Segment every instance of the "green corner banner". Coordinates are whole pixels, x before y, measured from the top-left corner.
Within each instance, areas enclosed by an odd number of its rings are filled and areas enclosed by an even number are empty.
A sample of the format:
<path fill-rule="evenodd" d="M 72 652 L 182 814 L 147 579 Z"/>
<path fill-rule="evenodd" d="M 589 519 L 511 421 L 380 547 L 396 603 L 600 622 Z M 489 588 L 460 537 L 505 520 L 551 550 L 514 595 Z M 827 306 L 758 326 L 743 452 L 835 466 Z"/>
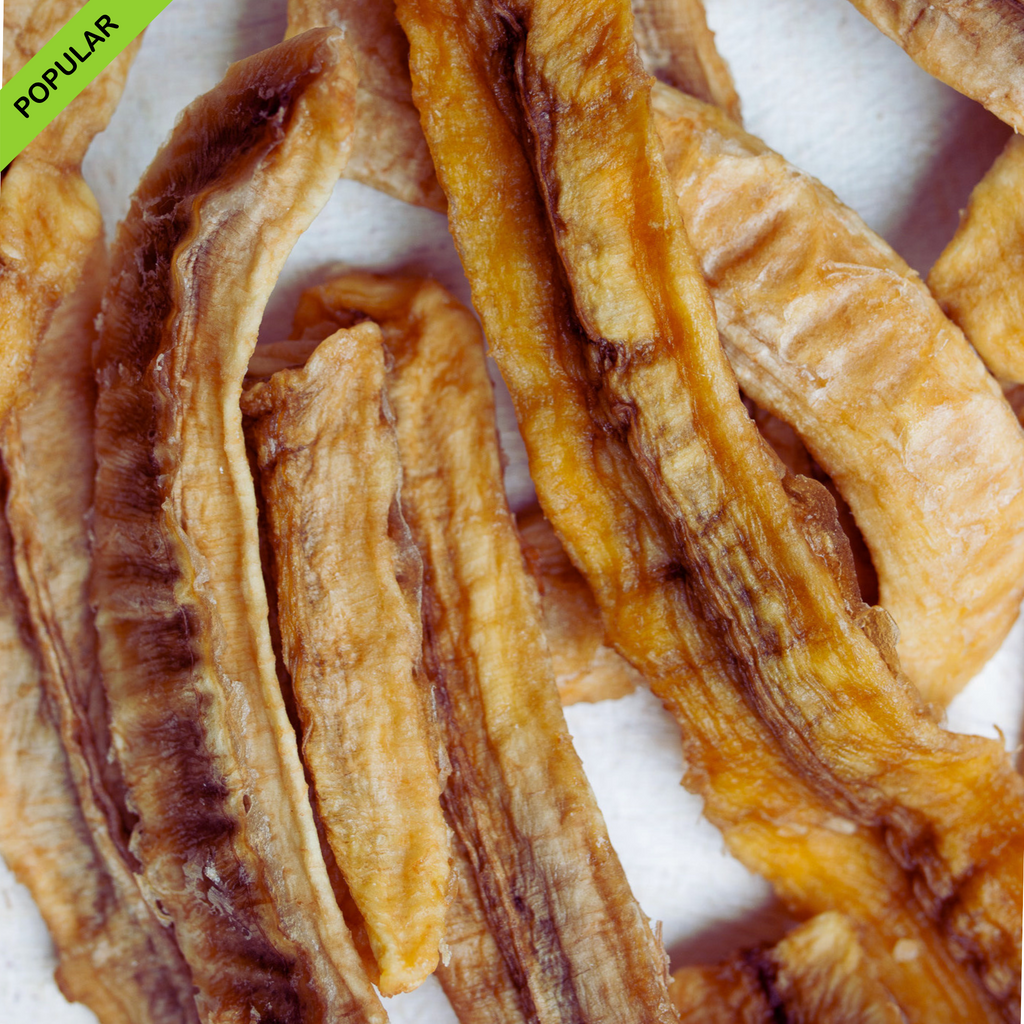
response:
<path fill-rule="evenodd" d="M 142 32 L 151 21 L 169 4 L 170 0 L 89 0 L 78 12 L 0 91 L 0 167 L 5 167 Z"/>

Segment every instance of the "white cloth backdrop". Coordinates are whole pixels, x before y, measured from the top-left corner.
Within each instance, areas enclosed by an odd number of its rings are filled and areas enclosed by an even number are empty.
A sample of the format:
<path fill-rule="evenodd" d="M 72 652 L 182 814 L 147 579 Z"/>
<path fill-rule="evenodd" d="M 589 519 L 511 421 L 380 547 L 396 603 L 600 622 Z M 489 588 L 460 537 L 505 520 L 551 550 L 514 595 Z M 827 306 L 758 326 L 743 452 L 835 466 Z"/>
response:
<path fill-rule="evenodd" d="M 736 79 L 747 127 L 795 164 L 819 177 L 895 246 L 919 272 L 925 273 L 953 230 L 970 189 L 998 152 L 1008 130 L 979 107 L 931 79 L 842 0 L 706 0 L 710 21 Z M 569 708 L 567 719 L 634 891 L 649 917 L 660 922 L 674 964 L 712 961 L 738 946 L 776 937 L 787 921 L 765 884 L 725 854 L 720 836 L 702 817 L 700 801 L 679 788 L 682 762 L 675 727 L 648 693 L 640 693 L 619 702 Z M 129 195 L 183 106 L 218 81 L 228 63 L 277 42 L 283 36 L 285 0 L 174 0 L 150 27 L 113 124 L 96 141 L 86 161 L 86 176 L 100 199 L 110 233 L 127 208 Z M 352 182 L 339 182 L 331 201 L 293 252 L 269 307 L 263 337 L 285 337 L 297 292 L 341 266 L 386 270 L 404 267 L 432 274 L 467 302 L 469 293 L 442 216 L 407 206 Z M 94 1019 L 85 1008 L 66 1004 L 52 981 L 52 949 L 30 899 L 0 864 L 0 1019 L 53 1024 L 83 1024 Z M 1017 744 L 1024 700 L 1024 632 L 1018 627 L 993 661 L 949 710 L 954 728 L 994 735 L 998 724 L 1011 747 Z M 433 980 L 417 992 L 386 1001 L 394 1024 L 449 1024 L 455 1019 Z M 510 501 L 520 508 L 532 493 L 508 400 L 498 387 Z"/>

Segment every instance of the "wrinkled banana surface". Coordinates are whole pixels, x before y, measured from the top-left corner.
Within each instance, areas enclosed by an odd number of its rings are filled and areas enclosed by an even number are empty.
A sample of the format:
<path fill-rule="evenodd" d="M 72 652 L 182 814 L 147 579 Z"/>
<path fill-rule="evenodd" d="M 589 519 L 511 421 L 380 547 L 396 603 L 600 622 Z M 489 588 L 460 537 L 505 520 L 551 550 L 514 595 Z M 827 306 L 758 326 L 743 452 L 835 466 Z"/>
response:
<path fill-rule="evenodd" d="M 315 30 L 231 66 L 220 86 L 188 107 L 141 183 L 117 235 L 97 352 L 98 399 L 94 599 L 114 746 L 137 820 L 131 839 L 151 905 L 173 929 L 196 984 L 199 1012 L 207 1022 L 385 1020 L 338 908 L 323 860 L 295 738 L 284 707 L 268 629 L 268 605 L 260 567 L 255 496 L 243 439 L 239 394 L 266 300 L 291 247 L 329 195 L 343 165 L 353 117 L 355 69 L 337 30 Z"/>
<path fill-rule="evenodd" d="M 972 192 L 955 234 L 930 271 L 927 283 L 947 314 L 960 326 L 994 375 L 1006 381 L 1024 385 L 1024 291 L 1020 282 L 1024 279 L 1024 140 L 1014 134 L 984 177 Z"/>
<path fill-rule="evenodd" d="M 412 102 L 407 40 L 395 17 L 394 0 L 288 0 L 288 37 L 316 26 L 335 26 L 343 29 L 356 61 L 359 78 L 353 152 L 343 174 L 409 203 L 444 212 L 447 202 L 438 182 L 416 108 Z M 713 34 L 708 28 L 702 0 L 635 0 L 638 48 L 649 71 L 673 85 L 710 102 L 718 103 L 739 121 L 739 101 L 727 66 L 715 48 Z"/>
<path fill-rule="evenodd" d="M 378 987 L 385 996 L 413 989 L 435 969 L 444 932 L 450 874 L 448 835 L 439 800 L 441 785 L 421 691 L 420 563 L 400 510 L 400 458 L 385 394 L 385 359 L 380 329 L 369 321 L 325 338 L 302 368 L 281 370 L 243 395 L 247 437 L 255 451 L 273 561 L 282 652 L 302 729 L 302 754 L 329 845 L 365 924 L 379 972 Z"/>
<path fill-rule="evenodd" d="M 684 968 L 673 975 L 672 996 L 683 1024 L 773 1024 L 781 1019 L 790 1024 L 901 1024 L 907 1019 L 889 991 L 879 981 L 850 921 L 837 913 L 823 913 L 790 933 L 775 945 L 747 950 L 716 966 Z"/>
<path fill-rule="evenodd" d="M 925 71 L 988 108 L 992 113 L 1019 131 L 1024 131 L 1024 8 L 1015 0 L 982 0 L 975 2 L 960 0 L 850 0 L 854 7 L 907 53 Z"/>
<path fill-rule="evenodd" d="M 94 473 L 92 430 L 95 396 L 91 361 L 94 327 L 106 274 L 105 255 L 101 244 L 94 251 L 76 291 L 58 307 L 37 349 L 32 375 L 6 425 L 2 440 L 3 513 L 0 517 L 0 720 L 3 730 L 0 772 L 0 854 L 32 894 L 53 939 L 57 960 L 57 980 L 68 999 L 85 1003 L 104 1024 L 192 1024 L 197 1021 L 189 973 L 171 936 L 144 902 L 134 874 L 135 860 L 127 850 L 126 811 L 118 799 L 123 789 L 109 758 L 106 710 L 97 674 L 94 625 L 86 597 L 91 554 L 87 534 Z"/>

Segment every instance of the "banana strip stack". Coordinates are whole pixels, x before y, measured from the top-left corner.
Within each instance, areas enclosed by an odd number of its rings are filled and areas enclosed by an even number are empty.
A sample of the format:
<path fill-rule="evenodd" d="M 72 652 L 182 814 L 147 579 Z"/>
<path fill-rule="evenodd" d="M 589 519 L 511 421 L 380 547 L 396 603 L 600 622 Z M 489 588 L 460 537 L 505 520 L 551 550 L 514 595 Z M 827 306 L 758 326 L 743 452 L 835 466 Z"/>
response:
<path fill-rule="evenodd" d="M 450 960 L 437 973 L 463 1024 L 492 1020 L 555 1021 L 671 1021 L 663 953 L 628 886 L 566 728 L 543 635 L 536 587 L 528 573 L 504 494 L 491 385 L 485 369 L 482 339 L 475 319 L 432 281 L 349 275 L 307 292 L 299 306 L 294 333 L 301 336 L 338 317 L 343 324 L 355 313 L 380 323 L 391 365 L 387 388 L 402 468 L 401 507 L 423 564 L 424 666 L 431 685 L 431 701 L 451 771 L 441 800 L 455 839 L 459 889 L 448 919 Z"/>
<path fill-rule="evenodd" d="M 186 109 L 135 192 L 109 261 L 80 160 L 116 105 L 133 51 L 120 58 L 3 173 L 0 220 L 0 853 L 32 891 L 55 941 L 60 987 L 110 1024 L 385 1024 L 382 1001 L 436 976 L 461 1024 L 772 1024 L 995 1024 L 1020 1021 L 1024 784 L 1000 743 L 943 730 L 940 708 L 1002 643 L 1024 595 L 1024 436 L 997 383 L 915 274 L 832 194 L 739 128 L 739 98 L 697 0 L 289 0 L 286 41 L 231 66 L 221 84 Z M 800 925 L 783 938 L 671 976 L 661 938 L 633 896 L 570 737 L 559 703 L 623 695 L 644 680 L 682 729 L 685 779 L 734 857 L 765 878 Z M 265 304 L 294 245 L 342 175 L 447 215 L 481 321 L 425 277 L 346 272 L 302 293 L 289 340 L 256 346 Z M 924 63 L 1008 118 L 1017 107 L 1013 5 L 857 4 Z M 1018 244 L 1004 218 L 1023 166 L 1011 141 L 931 280 L 946 308 L 978 339 L 992 326 L 969 274 Z M 514 518 L 507 504 L 484 333 L 511 395 L 541 506 Z M 5 79 L 22 66 L 82 0 L 10 0 L 5 21 Z M 1013 327 L 981 351 L 1007 380 L 1016 380 Z M 880 608 L 865 604 L 847 526 L 879 588 Z M 994 55 L 991 68 L 964 61 L 966 28 Z"/>
<path fill-rule="evenodd" d="M 857 835 L 862 828 L 880 837 L 955 959 L 975 968 L 985 983 L 976 1000 L 992 998 L 1010 1013 L 1019 1003 L 1019 910 L 1024 827 L 1021 783 L 1000 744 L 943 732 L 896 670 L 883 619 L 852 604 L 829 567 L 815 512 L 820 497 L 806 482 L 781 480 L 748 418 L 722 354 L 708 295 L 686 238 L 651 119 L 648 82 L 633 51 L 631 18 L 622 5 L 494 4 L 451 1 L 402 0 L 397 11 L 411 43 L 414 90 L 476 306 L 513 399 L 542 505 L 596 594 L 615 646 L 644 671 L 658 696 L 679 708 L 688 673 L 702 674 L 706 691 L 726 685 L 771 736 L 784 764 Z M 686 715 L 687 732 L 706 735 L 715 717 Z M 647 635 L 660 625 L 674 633 L 667 649 Z"/>

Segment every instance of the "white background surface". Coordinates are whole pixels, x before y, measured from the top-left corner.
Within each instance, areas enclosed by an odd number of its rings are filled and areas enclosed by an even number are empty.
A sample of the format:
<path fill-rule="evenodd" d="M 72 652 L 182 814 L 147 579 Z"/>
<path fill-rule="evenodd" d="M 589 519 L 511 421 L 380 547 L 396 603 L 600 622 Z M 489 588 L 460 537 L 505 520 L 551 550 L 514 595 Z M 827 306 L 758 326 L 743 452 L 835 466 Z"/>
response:
<path fill-rule="evenodd" d="M 970 189 L 997 153 L 1009 131 L 978 107 L 928 77 L 842 0 L 706 0 L 710 21 L 737 82 L 748 130 L 832 188 L 924 274 L 953 230 Z M 675 727 L 650 696 L 642 692 L 622 701 L 567 709 L 569 724 L 635 893 L 649 916 L 659 921 L 674 964 L 714 961 L 739 945 L 776 937 L 786 923 L 767 886 L 724 853 L 720 836 L 701 816 L 700 801 L 680 789 L 681 757 Z M 128 207 L 128 196 L 184 105 L 217 83 L 228 63 L 281 40 L 285 24 L 285 0 L 175 0 L 152 24 L 129 79 L 126 95 L 109 129 L 97 139 L 86 162 L 86 176 L 100 199 L 110 232 Z M 442 216 L 406 206 L 352 182 L 340 182 L 329 205 L 293 252 L 267 313 L 264 337 L 285 337 L 296 293 L 344 265 L 385 271 L 402 267 L 432 273 L 466 302 L 469 295 Z M 52 981 L 52 950 L 29 898 L 0 865 L 0 1020 L 65 1024 L 95 1020 L 85 1008 L 66 1005 Z M 1024 704 L 1024 631 L 1018 627 L 995 659 L 949 710 L 953 727 L 993 735 L 998 723 L 1011 746 L 1016 745 Z M 417 992 L 385 1002 L 396 1024 L 448 1024 L 455 1019 L 433 981 Z M 513 507 L 529 499 L 530 489 L 508 404 L 499 397 L 504 443 L 511 462 L 507 479 Z"/>

